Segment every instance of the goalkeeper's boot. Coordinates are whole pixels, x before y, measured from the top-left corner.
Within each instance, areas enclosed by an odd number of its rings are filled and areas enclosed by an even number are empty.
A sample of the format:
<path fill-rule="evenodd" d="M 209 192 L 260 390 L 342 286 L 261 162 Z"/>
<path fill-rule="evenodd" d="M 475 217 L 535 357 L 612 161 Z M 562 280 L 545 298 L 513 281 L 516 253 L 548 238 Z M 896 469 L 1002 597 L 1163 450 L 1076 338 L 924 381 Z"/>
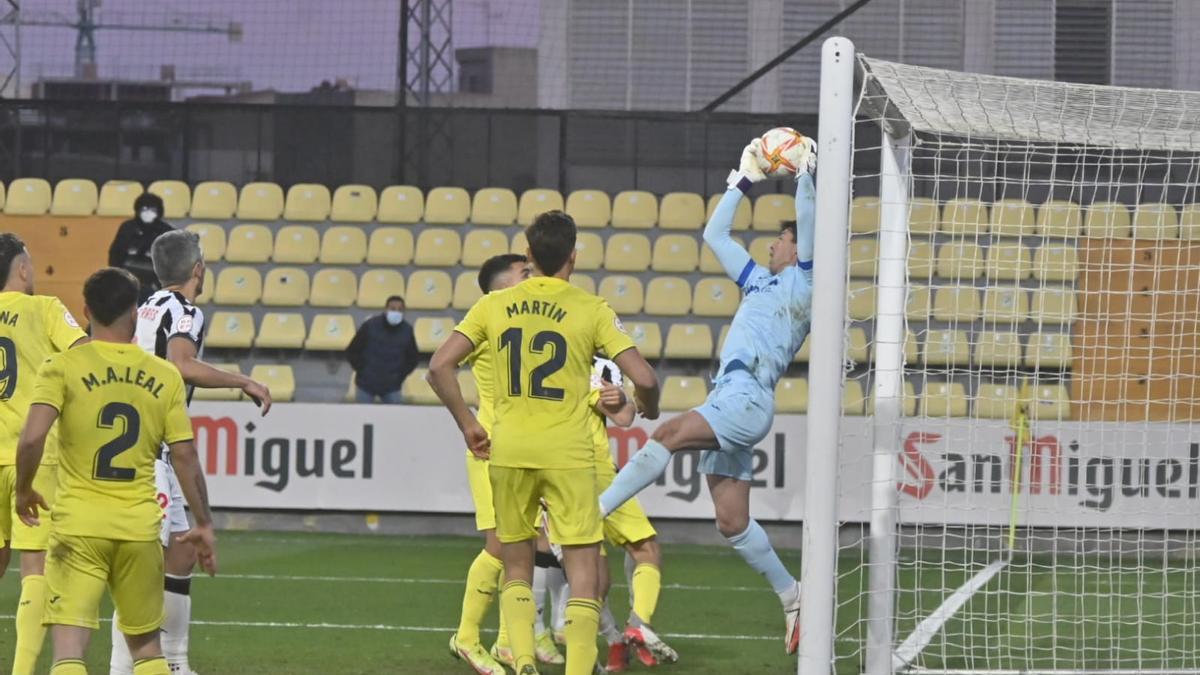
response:
<path fill-rule="evenodd" d="M 514 657 L 510 645 L 496 642 L 490 650 L 490 655 L 498 662 L 511 668 L 514 667 Z"/>
<path fill-rule="evenodd" d="M 675 663 L 678 659 L 678 653 L 659 638 L 649 626 L 644 624 L 640 626 L 628 626 L 625 630 L 624 635 L 625 641 L 634 647 L 639 660 L 646 666 L 652 666 L 664 663 Z"/>
<path fill-rule="evenodd" d="M 481 645 L 477 643 L 473 646 L 462 645 L 457 640 L 457 634 L 451 636 L 449 645 L 451 653 L 454 657 L 467 662 L 478 675 L 505 675 L 504 667 L 500 663 L 487 653 Z"/>
<path fill-rule="evenodd" d="M 629 654 L 629 647 L 625 642 L 621 641 L 609 645 L 607 663 L 604 672 L 609 673 L 623 672 L 627 671 L 630 659 Z"/>
<path fill-rule="evenodd" d="M 799 583 L 797 583 L 796 599 L 789 605 L 784 608 L 786 625 L 785 634 L 785 650 L 787 654 L 794 654 L 798 649 L 800 634 L 800 592 Z"/>

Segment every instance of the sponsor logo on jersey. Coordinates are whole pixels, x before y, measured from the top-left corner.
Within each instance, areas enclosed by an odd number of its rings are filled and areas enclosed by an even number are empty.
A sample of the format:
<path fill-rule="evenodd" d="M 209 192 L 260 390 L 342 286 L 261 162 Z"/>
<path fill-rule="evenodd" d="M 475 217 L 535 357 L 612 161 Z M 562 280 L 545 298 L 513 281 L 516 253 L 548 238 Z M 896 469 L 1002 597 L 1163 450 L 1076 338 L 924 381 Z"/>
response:
<path fill-rule="evenodd" d="M 184 315 L 177 323 L 177 332 L 191 332 L 193 325 L 193 318 L 189 315 Z"/>

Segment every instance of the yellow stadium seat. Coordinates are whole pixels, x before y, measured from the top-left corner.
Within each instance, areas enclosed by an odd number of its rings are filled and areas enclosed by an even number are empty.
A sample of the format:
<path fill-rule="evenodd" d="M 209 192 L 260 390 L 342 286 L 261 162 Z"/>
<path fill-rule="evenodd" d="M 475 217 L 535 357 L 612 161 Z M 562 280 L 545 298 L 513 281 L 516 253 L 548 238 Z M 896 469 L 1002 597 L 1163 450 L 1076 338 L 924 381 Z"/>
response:
<path fill-rule="evenodd" d="M 986 273 L 988 280 L 997 280 L 1014 281 L 1026 279 L 1030 276 L 1032 269 L 1031 257 L 1029 249 L 1016 242 L 995 242 L 987 250 Z"/>
<path fill-rule="evenodd" d="M 371 265 L 392 265 L 397 266 L 408 265 L 412 261 L 414 249 L 413 235 L 408 229 L 399 227 L 379 227 L 372 232 L 369 241 L 367 253 L 367 263 Z"/>
<path fill-rule="evenodd" d="M 851 319 L 858 321 L 865 321 L 874 317 L 876 308 L 876 287 L 872 282 L 860 281 L 850 281 L 847 287 L 847 308 Z"/>
<path fill-rule="evenodd" d="M 1017 333 L 1010 331 L 985 331 L 978 334 L 977 342 L 974 355 L 974 364 L 980 367 L 991 368 L 1014 369 L 1020 365 L 1022 358 L 1022 344 Z"/>
<path fill-rule="evenodd" d="M 904 359 L 905 363 L 911 366 L 917 364 L 920 359 L 920 343 L 915 334 L 911 329 L 906 329 L 906 333 L 904 345 Z"/>
<path fill-rule="evenodd" d="M 1044 245 L 1038 249 L 1035 255 L 1033 265 L 1035 278 L 1045 281 L 1075 281 L 1078 271 L 1078 259 L 1075 247 L 1071 245 Z"/>
<path fill-rule="evenodd" d="M 419 317 L 413 325 L 413 330 L 418 349 L 421 353 L 432 354 L 441 345 L 454 329 L 456 321 L 449 317 Z"/>
<path fill-rule="evenodd" d="M 204 274 L 203 285 L 202 291 L 198 294 L 195 300 L 196 304 L 206 304 L 212 300 L 215 288 L 215 277 L 211 267 L 206 266 Z"/>
<path fill-rule="evenodd" d="M 769 262 L 769 249 L 771 245 L 778 237 L 766 236 L 763 236 L 752 239 L 747 250 L 752 260 L 757 264 L 767 268 Z"/>
<path fill-rule="evenodd" d="M 218 275 L 214 295 L 214 301 L 221 305 L 250 305 L 257 304 L 260 300 L 263 288 L 262 276 L 255 268 L 231 266 L 222 269 Z"/>
<path fill-rule="evenodd" d="M 1137 205 L 1132 218 L 1132 236 L 1137 239 L 1175 239 L 1179 237 L 1179 227 L 1177 214 L 1175 209 L 1172 205 L 1164 203 L 1142 203 Z"/>
<path fill-rule="evenodd" d="M 376 218 L 380 223 L 411 224 L 420 222 L 423 218 L 425 207 L 425 199 L 419 188 L 411 186 L 391 186 L 384 188 L 379 197 L 378 208 Z"/>
<path fill-rule="evenodd" d="M 674 192 L 665 194 L 659 205 L 658 224 L 660 229 L 681 230 L 698 230 L 703 227 L 705 219 L 705 205 L 703 199 L 699 194 L 683 192 Z"/>
<path fill-rule="evenodd" d="M 750 229 L 752 220 L 752 215 L 751 200 L 743 197 L 739 202 L 735 212 L 734 221 L 732 229 L 735 231 L 742 231 Z M 710 196 L 707 204 L 706 211 L 705 222 L 711 219 L 716 207 L 725 193 L 719 193 Z"/>
<path fill-rule="evenodd" d="M 417 270 L 411 274 L 408 280 L 408 294 L 405 298 L 407 308 L 418 310 L 441 310 L 449 307 L 452 297 L 452 282 L 449 274 L 440 270 Z"/>
<path fill-rule="evenodd" d="M 49 211 L 52 200 L 52 194 L 50 185 L 46 180 L 39 178 L 19 178 L 12 181 L 9 185 L 4 210 L 5 215 L 44 215 Z"/>
<path fill-rule="evenodd" d="M 441 405 L 440 400 L 429 385 L 426 379 L 428 372 L 428 368 L 417 368 L 404 380 L 401 390 L 401 398 L 404 403 L 416 405 Z"/>
<path fill-rule="evenodd" d="M 695 236 L 676 234 L 666 234 L 658 237 L 654 243 L 651 267 L 654 272 L 694 272 L 699 262 L 699 244 Z"/>
<path fill-rule="evenodd" d="M 846 355 L 849 359 L 857 364 L 861 364 L 869 362 L 870 358 L 870 346 L 867 340 L 866 334 L 864 329 L 860 327 L 851 327 L 847 333 Z"/>
<path fill-rule="evenodd" d="M 603 265 L 605 253 L 605 243 L 599 235 L 593 232 L 577 232 L 576 251 L 576 269 L 583 271 L 599 270 Z"/>
<path fill-rule="evenodd" d="M 1018 398 L 1018 392 L 1015 386 L 998 382 L 982 382 L 978 387 L 974 407 L 974 417 L 984 419 L 990 419 L 1011 420 L 1015 414 Z"/>
<path fill-rule="evenodd" d="M 231 183 L 222 181 L 208 181 L 197 184 L 192 194 L 190 210 L 190 217 L 194 219 L 205 219 L 226 220 L 232 218 L 237 208 L 237 190 Z"/>
<path fill-rule="evenodd" d="M 777 383 L 775 389 L 775 412 L 782 414 L 797 414 L 806 412 L 808 403 L 808 381 L 802 378 L 783 377 Z"/>
<path fill-rule="evenodd" d="M 709 274 L 719 274 L 724 273 L 724 269 L 707 243 L 701 243 L 700 263 L 699 266 L 700 271 Z M 733 236 L 732 239 L 740 246 L 745 247 L 745 242 L 740 236 Z"/>
<path fill-rule="evenodd" d="M 1030 336 L 1025 365 L 1037 369 L 1059 369 L 1070 368 L 1072 364 L 1072 353 L 1070 335 L 1066 333 L 1059 333 L 1039 332 Z"/>
<path fill-rule="evenodd" d="M 431 189 L 426 198 L 425 205 L 424 222 L 431 224 L 464 224 L 470 215 L 471 207 L 471 199 L 466 190 L 460 187 L 439 187 Z"/>
<path fill-rule="evenodd" d="M 261 382 L 269 387 L 274 402 L 289 402 L 293 400 L 295 395 L 295 383 L 294 374 L 290 365 L 256 365 L 251 370 L 250 377 L 255 380 Z"/>
<path fill-rule="evenodd" d="M 4 205 L 5 197 L 5 190 L 3 182 L 0 182 L 0 210 L 2 210 Z"/>
<path fill-rule="evenodd" d="M 1078 204 L 1068 200 L 1049 200 L 1038 208 L 1037 217 L 1037 234 L 1048 237 L 1072 238 L 1079 236 L 1082 222 L 1082 213 Z"/>
<path fill-rule="evenodd" d="M 657 221 L 658 215 L 658 205 L 657 200 L 653 194 L 643 191 L 622 191 L 615 196 L 612 207 L 611 223 L 614 228 L 623 229 L 646 229 L 653 228 Z"/>
<path fill-rule="evenodd" d="M 842 410 L 844 415 L 851 416 L 860 416 L 864 414 L 865 408 L 865 395 L 862 383 L 859 380 L 851 379 L 843 382 L 842 399 Z"/>
<path fill-rule="evenodd" d="M 274 267 L 269 270 L 264 281 L 262 297 L 262 304 L 269 306 L 301 306 L 307 303 L 310 295 L 310 281 L 308 273 L 304 269 L 289 267 Z"/>
<path fill-rule="evenodd" d="M 880 230 L 880 201 L 878 197 L 866 196 L 859 196 L 852 199 L 850 214 L 850 232 L 855 233 L 874 233 Z"/>
<path fill-rule="evenodd" d="M 688 376 L 668 376 L 664 381 L 661 398 L 661 408 L 665 411 L 684 411 L 700 406 L 707 397 L 708 392 L 705 381 L 702 377 Z"/>
<path fill-rule="evenodd" d="M 309 302 L 312 307 L 334 307 L 343 308 L 353 306 L 357 293 L 357 281 L 353 272 L 345 269 L 325 268 L 317 271 L 313 277 Z"/>
<path fill-rule="evenodd" d="M 289 221 L 323 221 L 329 218 L 331 210 L 331 197 L 328 188 L 324 185 L 309 183 L 300 183 L 292 186 L 287 190 L 282 218 Z"/>
<path fill-rule="evenodd" d="M 1011 324 L 1023 322 L 1029 316 L 1029 303 L 1027 291 L 1017 286 L 998 286 L 987 288 L 984 295 L 983 310 L 983 317 L 987 325 Z"/>
<path fill-rule="evenodd" d="M 973 287 L 963 286 L 938 288 L 934 296 L 933 313 L 933 318 L 938 321 L 955 322 L 971 322 L 979 318 L 981 311 L 981 298 L 978 290 Z"/>
<path fill-rule="evenodd" d="M 385 307 L 387 298 L 394 295 L 405 297 L 405 282 L 400 272 L 392 269 L 374 269 L 364 273 L 359 282 L 359 288 L 356 303 L 358 307 L 368 309 L 378 309 Z"/>
<path fill-rule="evenodd" d="M 927 382 L 920 401 L 920 415 L 926 417 L 966 417 L 968 413 L 968 404 L 966 392 L 962 382 Z"/>
<path fill-rule="evenodd" d="M 320 236 L 314 227 L 301 225 L 289 225 L 280 228 L 276 233 L 272 258 L 273 262 L 283 264 L 310 264 L 316 261 L 321 247 Z"/>
<path fill-rule="evenodd" d="M 244 224 L 234 227 L 228 234 L 225 257 L 228 262 L 241 263 L 265 263 L 272 257 L 273 241 L 271 230 L 262 225 L 252 224 Z"/>
<path fill-rule="evenodd" d="M 435 266 L 444 267 L 458 264 L 461 254 L 461 241 L 457 232 L 449 229 L 441 228 L 431 228 L 423 231 L 417 239 L 414 257 L 414 263 L 419 266 Z"/>
<path fill-rule="evenodd" d="M 241 188 L 236 214 L 236 218 L 244 220 L 260 220 L 271 221 L 278 220 L 284 211 L 284 194 L 282 189 L 279 185 L 269 182 L 252 182 L 245 185 Z"/>
<path fill-rule="evenodd" d="M 651 247 L 649 239 L 644 235 L 633 233 L 616 233 L 609 236 L 605 248 L 605 268 L 611 271 L 619 271 L 640 272 L 648 269 L 651 261 Z"/>
<path fill-rule="evenodd" d="M 479 396 L 475 380 L 473 376 L 469 370 L 460 370 L 456 376 L 465 401 L 469 406 L 478 407 L 479 403 Z"/>
<path fill-rule="evenodd" d="M 990 217 L 990 232 L 996 236 L 1012 236 L 1017 237 L 1034 235 L 1036 221 L 1033 206 L 1023 199 L 1000 199 L 993 204 Z"/>
<path fill-rule="evenodd" d="M 116 216 L 128 218 L 133 214 L 133 206 L 135 199 L 144 192 L 143 186 L 137 181 L 109 180 L 100 187 L 96 215 L 101 216 Z M 171 217 L 164 214 L 164 218 Z"/>
<path fill-rule="evenodd" d="M 1035 322 L 1053 324 L 1061 324 L 1073 322 L 1076 314 L 1076 299 L 1074 291 L 1069 288 L 1046 288 L 1033 291 L 1031 317 Z"/>
<path fill-rule="evenodd" d="M 696 359 L 708 359 L 712 357 L 713 351 L 713 335 L 710 327 L 706 324 L 677 323 L 671 325 L 668 331 L 665 346 L 665 356 L 669 358 Z"/>
<path fill-rule="evenodd" d="M 371 186 L 353 184 L 340 186 L 334 191 L 330 213 L 330 219 L 334 222 L 366 223 L 375 219 L 378 202 L 377 193 Z"/>
<path fill-rule="evenodd" d="M 354 265 L 361 264 L 366 257 L 368 246 L 366 233 L 362 228 L 355 226 L 334 226 L 326 229 L 321 241 L 319 260 L 322 264 L 337 264 Z"/>
<path fill-rule="evenodd" d="M 1188 204 L 1181 207 L 1180 216 L 1180 238 L 1186 240 L 1193 241 L 1200 240 L 1200 204 Z"/>
<path fill-rule="evenodd" d="M 268 312 L 263 316 L 257 336 L 254 343 L 255 348 L 267 348 L 298 349 L 302 347 L 306 336 L 306 329 L 303 317 L 300 313 L 282 313 Z"/>
<path fill-rule="evenodd" d="M 478 284 L 478 271 L 470 270 L 460 273 L 455 279 L 452 301 L 452 307 L 457 310 L 469 310 L 481 296 L 482 292 Z"/>
<path fill-rule="evenodd" d="M 629 322 L 624 324 L 626 331 L 637 347 L 642 356 L 649 359 L 656 359 L 661 357 L 663 353 L 663 339 L 659 325 L 655 322 Z"/>
<path fill-rule="evenodd" d="M 514 224 L 518 211 L 517 197 L 513 191 L 505 188 L 483 188 L 476 192 L 472 202 L 470 218 L 472 223 L 476 225 L 486 225 L 509 226 Z"/>
<path fill-rule="evenodd" d="M 1038 383 L 1040 384 L 1027 383 L 1022 388 L 1021 399 L 1031 401 L 1030 415 L 1033 419 L 1042 420 L 1071 420 L 1071 413 L 1070 396 L 1065 386 L 1061 384 Z"/>
<path fill-rule="evenodd" d="M 811 359 L 811 334 L 807 335 L 802 343 L 801 347 L 793 357 L 793 362 L 802 363 L 808 363 Z"/>
<path fill-rule="evenodd" d="M 879 255 L 877 239 L 856 237 L 851 240 L 849 248 L 849 272 L 851 277 L 866 278 L 875 278 Z"/>
<path fill-rule="evenodd" d="M 572 273 L 569 279 L 570 283 L 581 289 L 586 291 L 591 294 L 596 294 L 596 285 L 594 280 L 590 275 L 579 273 Z"/>
<path fill-rule="evenodd" d="M 606 193 L 596 190 L 575 190 L 567 196 L 565 211 L 570 214 L 579 228 L 598 228 L 607 227 L 611 219 L 612 209 L 610 198 Z"/>
<path fill-rule="evenodd" d="M 906 301 L 906 317 L 908 321 L 918 321 L 923 322 L 928 320 L 931 313 L 932 305 L 932 295 L 929 287 L 913 285 L 909 287 Z"/>
<path fill-rule="evenodd" d="M 85 179 L 63 179 L 58 182 L 54 188 L 50 214 L 58 216 L 87 216 L 95 213 L 98 203 L 98 189 L 93 181 Z"/>
<path fill-rule="evenodd" d="M 908 417 L 915 416 L 917 407 L 917 399 L 913 382 L 905 380 L 903 384 L 902 393 L 902 415 Z M 875 393 L 873 390 L 871 394 L 866 400 L 866 415 L 873 415 L 875 408 Z"/>
<path fill-rule="evenodd" d="M 241 399 L 242 393 L 240 389 L 234 388 L 223 388 L 217 389 L 196 387 L 193 391 L 193 396 L 194 400 L 206 401 L 236 401 Z M 235 363 L 224 363 L 220 364 L 210 364 L 214 367 L 227 372 L 239 374 L 241 373 L 239 366 Z"/>
<path fill-rule="evenodd" d="M 926 366 L 967 366 L 970 362 L 970 348 L 966 332 L 958 330 L 931 330 L 927 332 L 923 352 Z"/>
<path fill-rule="evenodd" d="M 929 241 L 914 240 L 910 245 L 907 267 L 910 279 L 915 282 L 928 282 L 934 275 L 936 268 L 935 246 Z"/>
<path fill-rule="evenodd" d="M 516 254 L 525 255 L 527 254 L 528 242 L 523 230 L 515 233 L 510 246 L 510 252 Z M 578 240 L 578 231 L 577 233 L 577 242 Z"/>
<path fill-rule="evenodd" d="M 696 283 L 692 304 L 692 310 L 697 316 L 720 317 L 732 317 L 736 312 L 740 299 L 740 291 L 735 283 L 727 278 L 719 277 L 706 277 Z M 682 302 L 686 310 L 687 301 L 683 298 Z"/>
<path fill-rule="evenodd" d="M 615 312 L 620 315 L 636 314 L 642 312 L 644 295 L 641 281 L 636 277 L 625 275 L 611 275 L 603 278 L 599 284 L 598 295 L 604 298 Z"/>
<path fill-rule="evenodd" d="M 929 198 L 918 198 L 909 199 L 909 233 L 915 233 L 928 234 L 938 231 L 940 227 L 940 212 L 936 201 Z"/>
<path fill-rule="evenodd" d="M 785 221 L 794 221 L 796 218 L 794 194 L 764 194 L 754 200 L 753 214 L 751 225 L 752 230 L 777 233 L 780 229 L 780 224 Z"/>
<path fill-rule="evenodd" d="M 691 288 L 686 278 L 670 276 L 661 276 L 651 279 L 646 288 L 646 299 L 644 309 L 645 313 L 649 314 L 667 316 L 681 316 L 686 315 L 692 305 Z M 697 309 L 696 314 L 702 316 L 713 316 L 716 314 L 705 314 Z"/>
<path fill-rule="evenodd" d="M 255 335 L 255 322 L 250 312 L 238 312 L 216 311 L 211 316 L 205 341 L 206 346 L 217 348 L 248 349 L 252 346 Z"/>
<path fill-rule="evenodd" d="M 352 316 L 345 314 L 318 314 L 313 316 L 307 338 L 304 344 L 304 349 L 312 351 L 343 351 L 348 347 L 356 332 L 356 327 Z"/>
<path fill-rule="evenodd" d="M 507 253 L 509 244 L 508 238 L 501 230 L 487 229 L 478 229 L 472 228 L 467 234 L 463 244 L 462 259 L 462 265 L 468 267 L 481 267 L 485 261 L 494 256 Z"/>
<path fill-rule="evenodd" d="M 979 246 L 972 243 L 960 242 L 944 244 L 939 250 L 937 261 L 937 275 L 944 278 L 957 280 L 961 279 L 968 280 L 977 278 L 982 275 L 985 269 L 983 253 Z"/>
<path fill-rule="evenodd" d="M 188 216 L 191 208 L 191 191 L 187 184 L 181 181 L 169 180 L 153 181 L 148 187 L 146 191 L 157 195 L 164 200 L 164 218 L 169 219 L 182 218 Z"/>
<path fill-rule="evenodd" d="M 539 188 L 526 190 L 521 196 L 518 205 L 517 224 L 524 228 L 530 225 L 538 215 L 553 210 L 564 210 L 564 201 L 562 195 L 556 190 Z"/>
<path fill-rule="evenodd" d="M 1095 202 L 1088 208 L 1086 218 L 1084 222 L 1084 236 L 1103 238 L 1129 238 L 1131 234 L 1131 217 L 1128 209 L 1124 204 L 1115 202 Z"/>
<path fill-rule="evenodd" d="M 986 232 L 988 225 L 988 208 L 977 199 L 971 198 L 956 198 L 948 201 L 942 211 L 941 230 L 946 233 L 972 236 Z"/>
<path fill-rule="evenodd" d="M 220 261 L 224 256 L 226 248 L 226 234 L 224 229 L 219 225 L 208 223 L 193 223 L 188 225 L 186 229 L 197 234 L 204 259 L 208 263 Z"/>
<path fill-rule="evenodd" d="M 730 326 L 729 324 L 724 324 L 719 331 L 716 348 L 716 352 L 718 355 L 722 351 L 724 343 L 728 333 Z"/>

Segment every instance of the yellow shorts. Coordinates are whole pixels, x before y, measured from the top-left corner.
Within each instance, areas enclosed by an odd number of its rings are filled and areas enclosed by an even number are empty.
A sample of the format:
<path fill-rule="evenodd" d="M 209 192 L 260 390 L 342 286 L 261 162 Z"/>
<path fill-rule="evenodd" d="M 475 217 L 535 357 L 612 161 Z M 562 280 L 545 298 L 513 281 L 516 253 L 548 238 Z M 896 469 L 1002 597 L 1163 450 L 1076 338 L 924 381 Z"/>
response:
<path fill-rule="evenodd" d="M 656 533 L 638 500 L 635 496 L 624 503 L 604 519 L 603 526 L 605 540 L 612 545 L 620 547 L 655 537 Z M 606 471 L 604 467 L 597 467 L 598 493 L 602 493 L 612 482 L 615 477 L 615 471 L 609 463 Z"/>
<path fill-rule="evenodd" d="M 32 527 L 26 525 L 15 515 L 15 498 L 10 508 L 11 526 L 11 545 L 13 549 L 21 551 L 47 551 L 50 534 L 50 513 L 39 509 L 40 526 Z M 58 465 L 40 465 L 32 486 L 45 500 L 49 506 L 53 508 L 57 485 Z"/>
<path fill-rule="evenodd" d="M 536 538 L 538 530 L 538 508 L 543 499 L 550 526 L 550 538 L 553 543 L 566 546 L 595 544 L 603 539 L 603 530 L 600 518 L 594 467 L 575 469 L 532 469 L 492 466 L 489 471 L 494 498 L 497 536 L 502 543 L 513 543 Z"/>
<path fill-rule="evenodd" d="M 493 502 L 492 487 L 489 476 L 489 462 L 477 458 L 472 454 L 468 452 L 466 456 L 466 464 L 468 481 L 475 510 L 475 518 L 477 530 L 482 531 L 496 528 L 496 517 Z"/>
<path fill-rule="evenodd" d="M 46 624 L 58 624 L 98 629 L 101 599 L 106 588 L 110 591 L 119 617 L 118 630 L 128 635 L 140 635 L 157 630 L 163 621 L 163 547 L 157 539 L 146 541 L 122 541 L 51 533 L 45 573 L 47 587 Z"/>

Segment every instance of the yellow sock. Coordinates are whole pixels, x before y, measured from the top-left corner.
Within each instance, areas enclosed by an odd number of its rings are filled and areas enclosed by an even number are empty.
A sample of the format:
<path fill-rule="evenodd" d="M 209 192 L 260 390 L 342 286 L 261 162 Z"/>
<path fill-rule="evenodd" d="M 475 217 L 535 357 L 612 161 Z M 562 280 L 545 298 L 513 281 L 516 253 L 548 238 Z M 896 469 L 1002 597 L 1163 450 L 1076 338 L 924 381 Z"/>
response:
<path fill-rule="evenodd" d="M 598 653 L 596 642 L 599 622 L 600 605 L 596 600 L 571 598 L 566 605 L 564 629 L 566 645 L 566 675 L 589 675 L 593 672 Z"/>
<path fill-rule="evenodd" d="M 63 659 L 55 663 L 50 671 L 51 675 L 87 675 L 87 672 L 84 661 L 80 659 Z"/>
<path fill-rule="evenodd" d="M 42 623 L 44 612 L 46 589 L 45 577 L 41 575 L 27 575 L 21 579 L 21 593 L 15 619 L 16 627 L 16 647 L 12 671 L 13 675 L 32 675 L 45 638 L 46 628 Z"/>
<path fill-rule="evenodd" d="M 661 573 L 658 567 L 647 563 L 637 565 L 632 576 L 631 584 L 633 591 L 633 612 L 643 623 L 652 625 L 653 618 L 661 590 Z"/>
<path fill-rule="evenodd" d="M 499 627 L 496 643 L 507 648 L 509 645 L 509 639 L 508 634 L 507 623 L 503 610 L 499 614 Z"/>
<path fill-rule="evenodd" d="M 472 563 L 468 571 L 459 626 L 457 632 L 457 639 L 460 644 L 470 646 L 478 644 L 480 640 L 480 625 L 495 596 L 503 570 L 503 562 L 482 549 Z"/>
<path fill-rule="evenodd" d="M 535 639 L 533 627 L 536 617 L 536 609 L 531 587 L 527 582 L 517 580 L 508 582 L 502 587 L 501 598 L 501 611 L 507 621 L 509 642 L 512 649 L 514 660 L 514 670 L 519 673 L 525 665 L 535 666 Z"/>
<path fill-rule="evenodd" d="M 170 669 L 164 656 L 142 659 L 135 661 L 133 671 L 134 675 L 170 675 Z"/>

